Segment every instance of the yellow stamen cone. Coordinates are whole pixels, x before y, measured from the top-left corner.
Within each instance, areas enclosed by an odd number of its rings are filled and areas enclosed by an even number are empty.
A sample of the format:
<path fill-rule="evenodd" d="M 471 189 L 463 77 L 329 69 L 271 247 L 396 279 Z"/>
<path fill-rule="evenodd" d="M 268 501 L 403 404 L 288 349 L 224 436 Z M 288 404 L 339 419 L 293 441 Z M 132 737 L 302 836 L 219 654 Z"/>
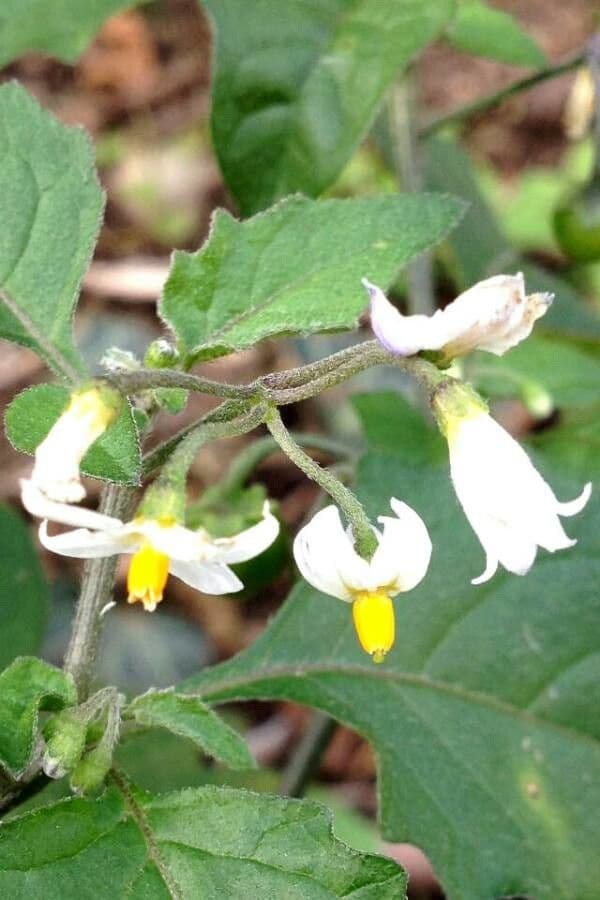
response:
<path fill-rule="evenodd" d="M 154 611 L 157 605 L 161 601 L 168 576 L 169 566 L 169 556 L 156 550 L 147 541 L 133 556 L 129 567 L 127 583 L 128 591 L 128 603 L 142 602 L 146 611 Z"/>
<path fill-rule="evenodd" d="M 393 645 L 395 636 L 395 623 L 393 605 L 389 596 L 383 592 L 358 592 L 352 606 L 354 624 L 358 638 L 362 647 L 372 658 L 374 663 L 381 663 Z"/>

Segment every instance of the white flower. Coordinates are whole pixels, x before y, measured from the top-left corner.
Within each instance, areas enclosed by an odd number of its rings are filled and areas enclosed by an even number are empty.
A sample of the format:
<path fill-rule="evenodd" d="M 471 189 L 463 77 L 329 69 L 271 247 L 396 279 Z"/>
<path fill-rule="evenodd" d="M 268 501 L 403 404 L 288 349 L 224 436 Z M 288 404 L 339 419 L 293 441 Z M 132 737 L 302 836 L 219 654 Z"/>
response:
<path fill-rule="evenodd" d="M 102 434 L 117 415 L 120 399 L 118 393 L 106 387 L 93 386 L 72 394 L 67 408 L 53 425 L 45 439 L 37 446 L 31 480 L 49 499 L 64 502 L 80 502 L 85 496 L 85 490 L 80 480 L 80 463 L 90 447 Z"/>
<path fill-rule="evenodd" d="M 139 517 L 127 522 L 79 507 L 50 501 L 30 480 L 21 480 L 22 503 L 32 515 L 43 519 L 39 532 L 41 543 L 54 553 L 80 558 L 93 558 L 122 554 L 132 554 L 128 577 L 128 603 L 141 601 L 147 611 L 153 611 L 161 600 L 169 572 L 204 593 L 223 594 L 240 590 L 244 586 L 228 565 L 247 560 L 261 553 L 276 539 L 280 525 L 270 511 L 268 502 L 264 504 L 262 521 L 230 538 L 211 538 L 206 531 L 193 531 L 182 526 L 171 517 L 146 518 Z M 53 536 L 48 534 L 48 520 L 76 527 L 76 530 Z"/>
<path fill-rule="evenodd" d="M 431 542 L 425 525 L 419 515 L 408 505 L 392 498 L 391 505 L 396 517 L 380 516 L 378 520 L 383 526 L 383 532 L 374 529 L 378 542 L 378 546 L 371 560 L 367 561 L 355 551 L 352 535 L 343 528 L 337 507 L 331 505 L 319 512 L 299 532 L 294 542 L 294 555 L 301 574 L 317 590 L 353 604 L 353 618 L 359 640 L 362 646 L 375 662 L 381 662 L 394 643 L 394 615 L 391 599 L 399 593 L 411 590 L 421 581 L 427 571 L 431 554 Z"/>
<path fill-rule="evenodd" d="M 521 446 L 480 407 L 474 404 L 463 416 L 441 415 L 441 424 L 448 440 L 452 481 L 460 503 L 470 524 L 476 533 L 486 553 L 485 571 L 471 582 L 476 585 L 489 580 L 495 573 L 499 563 L 512 573 L 523 575 L 529 571 L 535 559 L 538 546 L 552 552 L 573 546 L 576 542 L 565 534 L 559 516 L 574 516 L 583 509 L 591 495 L 591 483 L 586 484 L 580 496 L 569 502 L 558 501 L 551 488 L 536 469 Z"/>
<path fill-rule="evenodd" d="M 531 334 L 534 322 L 546 312 L 553 299 L 551 294 L 541 293 L 526 295 L 523 273 L 512 275 L 500 275 L 481 281 L 459 296 L 443 310 L 438 310 L 431 316 L 420 315 L 404 316 L 390 303 L 380 289 L 363 278 L 363 283 L 371 298 L 371 322 L 374 333 L 381 344 L 392 353 L 401 356 L 411 356 L 423 350 L 441 351 L 448 360 L 477 349 L 501 355 Z"/>

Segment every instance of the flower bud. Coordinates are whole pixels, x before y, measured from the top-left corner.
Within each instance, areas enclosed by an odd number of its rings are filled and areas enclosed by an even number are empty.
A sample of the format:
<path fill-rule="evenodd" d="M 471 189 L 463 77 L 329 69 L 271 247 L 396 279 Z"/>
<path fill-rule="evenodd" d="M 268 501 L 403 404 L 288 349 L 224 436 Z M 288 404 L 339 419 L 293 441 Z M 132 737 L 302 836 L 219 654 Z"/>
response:
<path fill-rule="evenodd" d="M 521 386 L 521 398 L 523 403 L 529 412 L 537 419 L 543 420 L 549 417 L 552 413 L 555 407 L 554 401 L 551 394 L 541 385 L 536 382 L 527 380 Z"/>
<path fill-rule="evenodd" d="M 73 710 L 65 710 L 52 718 L 47 724 L 45 730 L 45 737 L 46 749 L 42 762 L 42 769 L 49 778 L 60 778 L 75 767 L 83 754 L 87 731 L 87 722 Z"/>
<path fill-rule="evenodd" d="M 103 741 L 101 742 L 83 757 L 74 770 L 70 779 L 71 789 L 78 794 L 86 794 L 93 793 L 101 787 L 105 780 L 112 763 L 112 753 Z"/>
<path fill-rule="evenodd" d="M 144 366 L 148 368 L 154 368 L 159 369 L 176 367 L 180 359 L 180 355 L 178 350 L 172 343 L 165 339 L 161 338 L 154 341 L 147 348 L 144 358 Z"/>

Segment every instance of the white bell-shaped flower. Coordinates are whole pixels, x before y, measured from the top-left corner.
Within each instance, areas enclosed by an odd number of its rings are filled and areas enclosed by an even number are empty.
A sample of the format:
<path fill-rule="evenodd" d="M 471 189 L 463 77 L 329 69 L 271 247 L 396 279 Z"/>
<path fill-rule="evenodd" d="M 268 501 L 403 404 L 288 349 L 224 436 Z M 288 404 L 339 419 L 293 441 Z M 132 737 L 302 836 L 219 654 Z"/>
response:
<path fill-rule="evenodd" d="M 551 294 L 543 293 L 526 294 L 523 273 L 515 275 L 498 275 L 480 282 L 461 294 L 443 310 L 436 311 L 432 316 L 420 315 L 404 316 L 390 303 L 378 287 L 363 279 L 363 283 L 370 297 L 371 319 L 372 328 L 379 342 L 392 353 L 399 356 L 410 356 L 424 350 L 441 352 L 447 361 L 478 349 L 498 355 L 502 355 L 529 335 L 536 320 L 546 312 L 553 299 Z"/>
<path fill-rule="evenodd" d="M 567 536 L 558 516 L 574 516 L 583 509 L 591 495 L 591 483 L 586 484 L 580 496 L 569 502 L 560 502 L 520 445 L 478 404 L 466 405 L 463 415 L 438 414 L 442 428 L 448 440 L 451 474 L 456 494 L 468 520 L 486 552 L 485 571 L 471 582 L 478 585 L 493 577 L 499 564 L 512 573 L 523 575 L 527 573 L 535 560 L 538 546 L 552 552 L 573 546 L 576 542 Z"/>
<path fill-rule="evenodd" d="M 80 464 L 88 449 L 103 433 L 115 418 L 122 402 L 118 393 L 105 386 L 91 386 L 72 393 L 68 406 L 52 427 L 46 437 L 36 448 L 34 466 L 30 479 L 49 499 L 61 502 L 80 502 L 85 496 L 85 490 L 80 479 Z"/>
<path fill-rule="evenodd" d="M 353 604 L 353 618 L 359 640 L 364 650 L 372 656 L 374 662 L 381 662 L 393 644 L 395 627 L 392 598 L 415 587 L 425 575 L 430 561 L 432 546 L 426 526 L 418 514 L 406 504 L 392 498 L 390 502 L 395 516 L 381 516 L 377 519 L 383 527 L 382 531 L 374 529 L 379 545 L 370 561 L 365 560 L 356 552 L 351 531 L 344 530 L 337 507 L 331 505 L 320 511 L 299 532 L 294 542 L 294 556 L 299 569 L 304 578 L 319 591 Z"/>
<path fill-rule="evenodd" d="M 40 542 L 56 554 L 80 558 L 94 558 L 122 554 L 132 554 L 128 577 L 128 603 L 142 602 L 146 611 L 153 611 L 161 600 L 169 572 L 193 587 L 208 594 L 221 594 L 239 591 L 244 585 L 228 565 L 248 560 L 262 552 L 276 539 L 280 524 L 270 511 L 268 502 L 264 504 L 262 521 L 230 538 L 213 538 L 205 531 L 194 531 L 183 526 L 167 515 L 155 518 L 139 517 L 127 522 L 79 507 L 50 501 L 30 480 L 21 480 L 22 503 L 32 515 L 44 519 L 39 530 Z M 76 527 L 73 531 L 53 536 L 48 533 L 48 520 Z"/>

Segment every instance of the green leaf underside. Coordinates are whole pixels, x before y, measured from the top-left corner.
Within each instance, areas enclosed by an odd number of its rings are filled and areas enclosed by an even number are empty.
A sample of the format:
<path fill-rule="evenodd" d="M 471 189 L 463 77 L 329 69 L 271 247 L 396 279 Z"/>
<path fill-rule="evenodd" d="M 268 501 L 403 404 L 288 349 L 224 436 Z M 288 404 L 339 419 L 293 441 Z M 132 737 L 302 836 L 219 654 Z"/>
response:
<path fill-rule="evenodd" d="M 207 754 L 235 769 L 246 769 L 255 767 L 255 763 L 244 740 L 207 706 L 198 698 L 175 693 L 171 690 L 161 691 L 153 690 L 136 698 L 128 708 L 128 712 L 139 724 L 151 726 L 160 726 L 174 733 L 192 740 Z"/>
<path fill-rule="evenodd" d="M 492 8 L 479 0 L 459 0 L 455 16 L 448 29 L 447 36 L 451 44 L 460 50 L 475 55 L 518 66 L 543 66 L 546 62 L 545 55 L 533 39 L 526 33 L 512 16 L 500 10 Z"/>
<path fill-rule="evenodd" d="M 153 797 L 135 791 L 122 796 L 112 788 L 100 800 L 70 799 L 4 824 L 0 832 L 0 890 L 3 896 L 74 900 L 90 897 L 109 900 L 118 897 L 194 900 L 235 900 L 244 895 L 291 900 L 402 900 L 405 896 L 405 875 L 393 861 L 351 850 L 332 837 L 329 814 L 317 803 L 265 796 L 239 790 L 205 787 Z"/>
<path fill-rule="evenodd" d="M 55 710 L 76 703 L 76 690 L 71 677 L 62 671 L 38 659 L 30 657 L 20 657 L 0 674 L 0 763 L 12 776 L 17 777 L 25 770 L 31 759 L 38 729 L 39 710 Z"/>
<path fill-rule="evenodd" d="M 295 196 L 242 223 L 223 211 L 217 211 L 207 243 L 195 255 L 176 251 L 159 309 L 193 360 L 208 359 L 247 347 L 262 339 L 288 334 L 300 335 L 354 327 L 369 301 L 360 279 L 365 276 L 386 288 L 404 264 L 443 238 L 459 219 L 464 206 L 453 198 L 441 194 L 316 201 Z"/>
<path fill-rule="evenodd" d="M 92 3 L 83 3 L 79 0 L 3 0 L 0 10 L 0 68 L 27 51 L 40 51 L 54 56 L 66 62 L 74 62 L 87 46 L 106 19 L 123 10 L 139 5 L 148 0 L 96 0 Z"/>
<path fill-rule="evenodd" d="M 18 655 L 35 654 L 39 649 L 44 633 L 48 612 L 48 589 L 29 530 L 20 516 L 8 507 L 0 506 L 0 669 L 6 668 Z"/>
<path fill-rule="evenodd" d="M 59 385 L 42 384 L 28 388 L 15 397 L 7 409 L 5 416 L 6 435 L 17 450 L 31 454 L 48 433 L 68 404 L 69 390 Z M 133 485 L 139 484 L 141 473 L 141 461 L 139 441 L 136 427 L 129 407 L 125 407 L 117 419 L 94 444 L 83 458 L 80 470 L 87 475 L 118 483 Z"/>
<path fill-rule="evenodd" d="M 69 376 L 84 371 L 84 364 L 73 344 L 72 316 L 82 278 L 90 260 L 102 215 L 104 198 L 96 177 L 90 141 L 82 130 L 64 126 L 45 111 L 15 82 L 0 87 L 0 195 L 2 199 L 2 215 L 0 219 L 0 290 L 7 294 L 18 309 L 18 317 L 0 300 L 0 337 L 32 348 L 59 374 Z"/>
<path fill-rule="evenodd" d="M 551 555 L 541 551 L 532 571 L 525 579 L 499 572 L 490 583 L 475 588 L 468 582 L 483 569 L 483 552 L 457 504 L 448 477 L 447 455 L 441 438 L 421 424 L 419 431 L 399 394 L 360 399 L 358 407 L 374 446 L 360 465 L 358 491 L 371 517 L 388 513 L 390 495 L 406 501 L 422 515 L 430 531 L 434 547 L 431 568 L 419 588 L 396 599 L 396 644 L 383 664 L 375 667 L 357 646 L 348 606 L 300 584 L 257 644 L 234 660 L 201 674 L 186 685 L 211 703 L 234 699 L 286 698 L 322 709 L 367 737 L 374 745 L 380 769 L 380 817 L 386 838 L 416 843 L 425 849 L 451 900 L 470 900 L 523 894 L 541 900 L 595 900 L 600 866 L 596 819 L 600 795 L 600 649 L 597 625 L 600 608 L 597 536 L 600 529 L 600 504 L 596 496 L 578 518 L 565 521 L 569 535 L 580 538 L 577 548 Z M 571 499 L 599 465 L 592 452 L 578 460 L 586 474 L 552 467 L 541 458 L 542 470 L 561 499 Z M 399 437 L 413 434 L 407 454 Z"/>
<path fill-rule="evenodd" d="M 295 190 L 315 197 L 334 182 L 360 140 L 365 136 L 388 86 L 410 60 L 442 31 L 453 11 L 451 0 L 424 3 L 420 0 L 290 0 L 278 5 L 275 16 L 272 0 L 203 0 L 216 26 L 216 56 L 212 108 L 213 139 L 224 176 L 245 215 L 258 211 Z"/>
<path fill-rule="evenodd" d="M 459 289 L 464 290 L 481 280 L 497 274 L 524 271 L 528 293 L 537 291 L 554 293 L 555 299 L 547 314 L 535 324 L 536 334 L 543 333 L 561 338 L 573 339 L 597 347 L 600 342 L 600 319 L 568 282 L 519 256 L 504 237 L 492 212 L 478 187 L 471 160 L 466 152 L 453 141 L 442 139 L 431 139 L 426 143 L 427 183 L 429 189 L 443 191 L 450 190 L 469 203 L 465 216 L 450 236 L 447 243 L 450 267 Z"/>

